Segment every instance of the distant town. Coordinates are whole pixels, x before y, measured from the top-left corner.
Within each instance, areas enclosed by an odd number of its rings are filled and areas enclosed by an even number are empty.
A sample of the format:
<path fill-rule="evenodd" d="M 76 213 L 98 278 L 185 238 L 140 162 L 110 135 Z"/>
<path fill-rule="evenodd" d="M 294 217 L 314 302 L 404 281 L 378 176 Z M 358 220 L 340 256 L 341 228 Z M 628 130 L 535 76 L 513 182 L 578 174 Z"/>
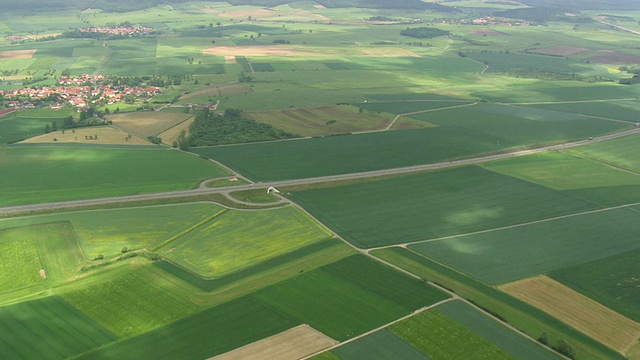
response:
<path fill-rule="evenodd" d="M 131 103 L 141 100 L 147 100 L 161 92 L 161 88 L 154 86 L 132 86 L 119 84 L 115 85 L 106 81 L 105 77 L 99 74 L 95 75 L 84 74 L 79 76 L 61 76 L 57 79 L 58 87 L 45 86 L 39 87 L 28 87 L 7 91 L 0 90 L 0 96 L 7 100 L 6 105 L 10 108 L 27 108 L 44 107 L 54 109 L 60 108 L 65 103 L 81 111 L 85 110 L 93 104 L 109 105 L 121 102 Z"/>

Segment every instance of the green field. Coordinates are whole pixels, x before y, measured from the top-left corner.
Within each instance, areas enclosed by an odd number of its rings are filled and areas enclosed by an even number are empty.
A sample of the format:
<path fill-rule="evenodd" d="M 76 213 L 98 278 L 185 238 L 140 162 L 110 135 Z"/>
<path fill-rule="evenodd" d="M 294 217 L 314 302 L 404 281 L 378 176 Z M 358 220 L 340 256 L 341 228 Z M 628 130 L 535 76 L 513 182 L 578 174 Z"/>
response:
<path fill-rule="evenodd" d="M 462 127 L 474 133 L 494 137 L 499 144 L 509 145 L 510 147 L 535 145 L 583 139 L 601 134 L 611 133 L 629 128 L 630 124 L 580 116 L 572 114 L 510 105 L 482 104 L 471 107 L 465 107 L 438 112 L 412 115 L 412 118 L 421 119 L 440 126 L 447 126 Z"/>
<path fill-rule="evenodd" d="M 50 223 L 69 223 L 73 229 L 64 229 L 65 233 L 72 233 L 73 242 L 80 244 L 87 258 L 92 259 L 101 254 L 107 258 L 121 254 L 124 247 L 129 250 L 138 250 L 174 237 L 208 219 L 223 210 L 220 206 L 210 203 L 192 203 L 158 206 L 120 208 L 79 212 L 58 213 L 0 220 L 0 229 L 22 226 L 37 225 L 46 228 L 43 224 Z"/>
<path fill-rule="evenodd" d="M 640 310 L 637 305 L 640 300 L 640 289 L 637 275 L 640 271 L 638 259 L 640 250 L 634 250 L 570 267 L 556 270 L 549 273 L 551 277 L 616 311 L 640 323 Z"/>
<path fill-rule="evenodd" d="M 525 180 L 558 190 L 567 195 L 581 199 L 602 206 L 607 207 L 640 202 L 640 178 L 638 174 L 620 170 L 602 163 L 559 152 L 549 152 L 529 156 L 487 163 L 481 165 L 486 169 Z"/>
<path fill-rule="evenodd" d="M 516 333 L 512 330 L 483 314 L 466 303 L 459 301 L 453 301 L 441 305 L 437 307 L 438 310 L 464 326 L 478 334 L 486 340 L 497 345 L 517 359 L 527 360 L 550 359 L 562 359 L 558 355 L 544 348 L 539 344 Z"/>
<path fill-rule="evenodd" d="M 488 341 L 459 323 L 437 310 L 429 310 L 421 313 L 389 327 L 389 331 L 424 354 L 430 359 L 434 360 L 445 359 L 463 359 L 467 358 L 482 359 L 516 359 L 496 345 Z"/>
<path fill-rule="evenodd" d="M 410 242 L 496 228 L 595 208 L 591 204 L 524 181 L 491 172 L 478 167 L 463 167 L 448 170 L 395 177 L 378 181 L 334 187 L 297 191 L 292 191 L 291 198 L 300 204 L 317 218 L 353 244 L 364 248 Z"/>
<path fill-rule="evenodd" d="M 17 116 L 14 114 L 11 114 L 0 117 L 0 144 L 5 144 L 17 142 L 34 136 L 43 134 L 47 124 L 51 125 L 52 121 L 57 121 L 60 126 L 63 122 L 63 118 L 31 117 Z"/>
<path fill-rule="evenodd" d="M 80 359 L 120 359 L 124 358 L 185 359 L 199 360 L 211 357 L 231 350 L 266 337 L 276 334 L 300 324 L 300 322 L 274 309 L 251 297 L 247 296 L 198 313 L 155 330 L 111 346 L 100 349 L 83 355 Z"/>
<path fill-rule="evenodd" d="M 398 359 L 409 360 L 429 360 L 429 358 L 387 330 L 381 330 L 356 341 L 332 350 L 331 353 L 335 354 L 339 359 L 346 360 L 374 359 L 381 360 L 394 360 Z M 314 360 L 321 359 L 313 357 Z"/>
<path fill-rule="evenodd" d="M 159 249 L 160 253 L 180 265 L 204 277 L 221 277 L 266 260 L 328 238 L 332 235 L 312 221 L 309 217 L 294 207 L 285 207 L 268 210 L 256 211 L 229 210 L 224 212 L 165 245 Z"/>
<path fill-rule="evenodd" d="M 637 113 L 639 108 L 636 100 L 631 100 L 621 101 L 617 101 L 601 102 L 592 102 L 544 104 L 529 105 L 537 108 L 554 111 L 577 114 L 582 114 L 588 116 L 616 119 L 633 122 L 638 122 Z"/>
<path fill-rule="evenodd" d="M 445 295 L 421 282 L 407 277 L 400 277 L 400 282 L 397 286 L 402 292 L 394 293 L 380 284 L 375 284 L 374 281 L 381 279 L 372 275 L 376 273 L 393 276 L 393 270 L 384 267 L 371 274 L 362 271 L 352 277 L 335 276 L 333 272 L 344 266 L 354 270 L 359 262 L 358 258 L 350 257 L 338 262 L 310 272 L 306 272 L 294 278 L 259 291 L 254 295 L 259 299 L 283 312 L 292 316 L 335 339 L 344 340 L 382 325 L 407 314 L 416 309 L 414 300 L 405 298 L 401 295 L 415 291 L 421 292 L 425 295 L 420 298 L 420 307 L 429 305 L 445 298 Z M 306 304 L 303 308 L 298 304 Z"/>
<path fill-rule="evenodd" d="M 46 278 L 54 282 L 62 282 L 76 275 L 85 261 L 79 244 L 71 224 L 67 222 L 59 222 L 57 223 L 48 223 L 30 226 L 28 234 L 36 245 L 42 267 L 45 271 Z"/>
<path fill-rule="evenodd" d="M 0 171 L 7 176 L 0 177 L 0 205 L 6 206 L 13 205 L 125 195 L 194 188 L 201 180 L 228 175 L 226 171 L 212 163 L 187 154 L 166 150 L 133 150 L 113 148 L 61 147 L 16 147 L 0 149 Z"/>
<path fill-rule="evenodd" d="M 0 308 L 0 328 L 3 334 L 0 340 L 0 351 L 4 358 L 21 359 L 31 358 L 44 359 L 55 359 L 66 358 L 108 343 L 115 340 L 115 336 L 107 330 L 74 308 L 57 296 L 53 296 L 45 298 Z"/>
<path fill-rule="evenodd" d="M 376 170 L 446 161 L 514 148 L 570 141 L 618 131 L 628 128 L 627 124 L 535 109 L 498 105 L 479 105 L 469 107 L 412 115 L 412 119 L 418 119 L 440 126 L 432 128 L 375 133 L 280 142 L 193 149 L 195 153 L 215 159 L 252 179 L 262 181 L 310 177 Z"/>
<path fill-rule="evenodd" d="M 515 158 L 499 161 L 486 163 L 481 166 L 486 169 L 510 176 L 518 178 L 557 190 L 571 190 L 588 188 L 636 186 L 640 185 L 640 175 L 615 169 L 601 163 L 558 152 L 547 152 L 528 156 Z"/>
<path fill-rule="evenodd" d="M 569 153 L 604 163 L 610 165 L 632 171 L 636 173 L 640 173 L 640 160 L 636 155 L 640 149 L 640 135 L 636 134 L 634 135 L 580 147 L 567 150 Z"/>
<path fill-rule="evenodd" d="M 610 349 L 536 308 L 510 296 L 498 290 L 494 287 L 474 279 L 460 272 L 436 262 L 409 250 L 400 248 L 391 248 L 373 251 L 373 255 L 385 260 L 417 275 L 424 279 L 428 279 L 442 285 L 504 319 L 510 324 L 536 339 L 546 332 L 552 344 L 561 339 L 569 341 L 577 350 L 581 359 L 601 359 L 605 358 L 618 359 L 625 359 L 622 355 Z"/>
<path fill-rule="evenodd" d="M 418 244 L 410 246 L 411 249 L 481 280 L 491 284 L 503 283 L 598 259 L 636 249 L 640 247 L 633 234 L 640 230 L 639 213 L 629 208 L 607 210 L 519 226 Z"/>
<path fill-rule="evenodd" d="M 42 283 L 44 281 L 39 274 L 39 271 L 42 267 L 34 241 L 33 236 L 37 236 L 39 231 L 30 227 L 20 228 L 8 229 L 0 231 L 0 292 L 25 287 Z"/>
<path fill-rule="evenodd" d="M 158 269 L 141 261 L 134 261 L 102 274 L 95 275 L 80 282 L 68 290 L 63 289 L 61 295 L 67 302 L 112 332 L 120 337 L 128 337 L 144 333 L 194 313 L 199 310 L 199 306 L 195 304 L 196 293 L 192 287 L 182 282 L 176 282 L 175 279 Z"/>
<path fill-rule="evenodd" d="M 46 216 L 40 217 L 45 221 L 51 217 L 65 219 L 71 221 L 88 258 L 93 258 L 101 254 L 107 257 L 119 255 L 124 247 L 133 250 L 145 248 L 176 236 L 210 218 L 223 210 L 220 206 L 210 203 L 197 203 L 191 204 L 102 210 Z"/>

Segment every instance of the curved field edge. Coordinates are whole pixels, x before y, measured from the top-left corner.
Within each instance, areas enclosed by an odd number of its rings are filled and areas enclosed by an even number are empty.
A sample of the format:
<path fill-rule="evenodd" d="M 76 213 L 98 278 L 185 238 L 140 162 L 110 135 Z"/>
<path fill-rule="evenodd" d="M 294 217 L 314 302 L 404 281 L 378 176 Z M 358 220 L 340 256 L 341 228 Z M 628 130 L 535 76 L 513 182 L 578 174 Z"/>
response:
<path fill-rule="evenodd" d="M 415 300 L 405 295 L 417 292 L 423 294 L 418 307 L 427 306 L 448 296 L 428 285 L 360 255 L 353 255 L 310 271 L 299 272 L 293 277 L 258 290 L 252 289 L 253 294 L 235 298 L 138 336 L 124 340 L 85 354 L 79 358 L 96 359 L 129 356 L 144 358 L 151 356 L 159 359 L 178 358 L 192 359 L 214 356 L 281 332 L 292 327 L 305 323 L 336 339 L 345 339 L 380 326 L 415 310 Z M 349 279 L 334 275 L 343 265 L 353 269 L 358 273 Z M 394 276 L 393 288 L 377 282 L 380 274 Z M 363 261 L 372 274 L 359 268 Z M 305 302 L 308 306 L 299 306 Z"/>
<path fill-rule="evenodd" d="M 608 348 L 538 309 L 485 284 L 406 249 L 390 248 L 391 249 L 374 250 L 370 254 L 374 256 L 419 276 L 423 279 L 434 282 L 451 290 L 469 300 L 495 316 L 507 322 L 521 331 L 536 339 L 546 333 L 551 343 L 556 343 L 559 339 L 564 339 L 574 346 L 578 354 L 578 359 L 625 359 L 617 352 Z"/>

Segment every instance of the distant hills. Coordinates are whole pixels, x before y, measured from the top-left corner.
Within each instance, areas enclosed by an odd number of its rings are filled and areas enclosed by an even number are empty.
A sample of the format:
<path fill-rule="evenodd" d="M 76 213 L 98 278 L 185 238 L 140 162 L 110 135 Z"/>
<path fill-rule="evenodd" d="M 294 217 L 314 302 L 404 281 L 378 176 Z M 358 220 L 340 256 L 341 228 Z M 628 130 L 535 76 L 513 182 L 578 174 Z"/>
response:
<path fill-rule="evenodd" d="M 61 10 L 75 8 L 83 10 L 89 8 L 100 9 L 111 12 L 124 12 L 138 10 L 164 4 L 172 4 L 188 2 L 193 0 L 174 0 L 170 1 L 162 0 L 139 0 L 135 1 L 125 0 L 25 0 L 20 1 L 8 0 L 0 0 L 0 6 L 4 11 L 35 10 Z M 315 2 L 328 8 L 338 8 L 353 7 L 387 9 L 403 9 L 430 10 L 440 12 L 460 12 L 456 8 L 439 4 L 434 2 L 426 2 L 419 0 L 317 0 Z M 247 5 L 271 7 L 285 4 L 293 2 L 295 0 L 227 0 L 231 5 Z"/>

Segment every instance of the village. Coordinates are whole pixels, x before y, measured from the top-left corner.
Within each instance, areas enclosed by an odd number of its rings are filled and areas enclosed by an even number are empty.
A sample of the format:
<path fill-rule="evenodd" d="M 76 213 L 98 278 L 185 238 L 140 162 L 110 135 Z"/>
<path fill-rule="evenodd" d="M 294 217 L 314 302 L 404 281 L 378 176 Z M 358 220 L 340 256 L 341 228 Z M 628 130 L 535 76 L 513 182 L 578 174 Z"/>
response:
<path fill-rule="evenodd" d="M 161 88 L 154 86 L 143 86 L 113 85 L 108 83 L 103 75 L 94 75 L 85 74 L 78 76 L 61 76 L 57 79 L 58 87 L 45 86 L 39 87 L 26 87 L 9 91 L 0 91 L 0 96 L 7 100 L 6 106 L 10 108 L 28 108 L 43 107 L 57 109 L 66 103 L 79 111 L 83 111 L 93 104 L 108 105 L 123 102 L 131 103 L 140 100 L 148 100 L 161 92 Z"/>

